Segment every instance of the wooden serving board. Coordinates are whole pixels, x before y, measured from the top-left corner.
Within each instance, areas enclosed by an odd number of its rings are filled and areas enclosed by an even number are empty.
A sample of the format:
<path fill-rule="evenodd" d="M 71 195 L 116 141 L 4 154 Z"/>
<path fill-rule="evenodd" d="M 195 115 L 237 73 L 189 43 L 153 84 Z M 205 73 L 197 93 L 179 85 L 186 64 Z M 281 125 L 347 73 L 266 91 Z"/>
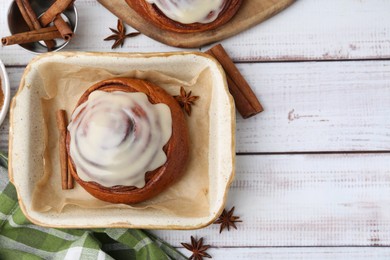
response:
<path fill-rule="evenodd" d="M 166 31 L 158 28 L 140 16 L 131 8 L 127 4 L 125 0 L 97 0 L 119 18 L 140 32 L 156 40 L 171 46 L 186 48 L 195 48 L 225 39 L 241 32 L 271 17 L 284 9 L 294 2 L 296 0 L 244 0 L 243 3 L 238 12 L 228 23 L 214 30 L 203 32 L 185 34 Z"/>

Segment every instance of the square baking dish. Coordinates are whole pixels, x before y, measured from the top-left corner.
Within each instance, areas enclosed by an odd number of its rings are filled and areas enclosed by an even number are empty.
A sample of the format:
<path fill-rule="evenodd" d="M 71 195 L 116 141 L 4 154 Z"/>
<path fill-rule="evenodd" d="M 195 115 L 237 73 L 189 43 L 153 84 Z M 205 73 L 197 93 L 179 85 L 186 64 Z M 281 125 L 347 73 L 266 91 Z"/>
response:
<path fill-rule="evenodd" d="M 26 69 L 21 81 L 19 89 L 12 101 L 10 111 L 10 137 L 9 141 L 10 151 L 9 176 L 17 190 L 20 206 L 27 218 L 36 224 L 49 227 L 72 228 L 120 227 L 129 228 L 160 229 L 197 229 L 211 224 L 220 214 L 223 210 L 229 187 L 234 177 L 235 153 L 235 112 L 233 100 L 228 90 L 224 72 L 219 63 L 206 54 L 195 52 L 154 53 L 145 54 L 141 53 L 97 53 L 75 52 L 62 52 L 41 55 L 30 62 Z M 209 164 L 208 169 L 208 213 L 203 216 L 178 216 L 169 212 L 156 209 L 138 210 L 113 206 L 108 208 L 88 208 L 70 205 L 60 212 L 51 210 L 43 212 L 34 210 L 32 206 L 33 194 L 35 187 L 43 175 L 44 132 L 40 110 L 43 88 L 39 72 L 41 67 L 53 63 L 60 63 L 75 66 L 106 69 L 114 73 L 122 73 L 129 69 L 147 71 L 156 71 L 179 77 L 190 77 L 207 69 L 211 88 L 208 92 L 210 103 L 207 109 L 209 124 L 208 135 L 209 143 L 207 148 Z M 44 189 L 41 193 L 46 194 Z"/>

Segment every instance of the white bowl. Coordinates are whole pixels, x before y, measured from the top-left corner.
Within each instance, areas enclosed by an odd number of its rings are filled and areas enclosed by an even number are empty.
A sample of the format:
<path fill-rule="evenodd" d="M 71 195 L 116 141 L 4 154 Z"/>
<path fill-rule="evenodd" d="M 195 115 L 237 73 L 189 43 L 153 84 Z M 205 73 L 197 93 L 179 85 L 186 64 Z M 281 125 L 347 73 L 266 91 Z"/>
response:
<path fill-rule="evenodd" d="M 9 106 L 10 98 L 10 86 L 8 76 L 4 65 L 0 59 L 0 76 L 2 91 L 4 95 L 4 101 L 0 111 L 0 125 L 2 124 L 7 114 Z"/>

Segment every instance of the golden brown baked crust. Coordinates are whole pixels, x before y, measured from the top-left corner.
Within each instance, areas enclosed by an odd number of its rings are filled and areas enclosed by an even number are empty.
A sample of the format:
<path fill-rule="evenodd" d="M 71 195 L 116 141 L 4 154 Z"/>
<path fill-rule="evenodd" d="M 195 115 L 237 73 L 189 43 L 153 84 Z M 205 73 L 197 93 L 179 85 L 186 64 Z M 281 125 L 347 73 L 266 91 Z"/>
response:
<path fill-rule="evenodd" d="M 77 173 L 76 169 L 69 152 L 70 144 L 70 135 L 68 131 L 67 136 L 67 149 L 69 156 L 69 169 L 72 175 L 81 186 L 92 195 L 101 200 L 116 203 L 132 204 L 141 202 L 156 196 L 180 178 L 186 168 L 189 152 L 189 135 L 188 128 L 184 114 L 176 100 L 164 90 L 148 81 L 129 78 L 116 78 L 103 81 L 96 84 L 86 90 L 77 103 L 76 108 L 83 103 L 88 100 L 88 96 L 95 90 L 110 92 L 114 91 L 135 92 L 141 92 L 145 93 L 152 104 L 161 103 L 167 104 L 171 111 L 172 117 L 172 135 L 168 142 L 163 148 L 167 156 L 167 160 L 164 165 L 152 171 L 146 173 L 145 178 L 146 183 L 144 187 L 138 188 L 131 186 L 123 186 L 105 187 L 95 182 L 86 182 L 80 179 Z"/>
<path fill-rule="evenodd" d="M 239 8 L 242 3 L 242 0 L 226 0 L 225 5 L 223 9 L 219 15 L 217 19 L 212 22 L 205 24 L 201 23 L 183 24 L 172 20 L 163 14 L 156 6 L 149 3 L 144 0 L 126 0 L 129 6 L 145 19 L 161 29 L 175 32 L 180 33 L 187 33 L 200 32 L 215 29 L 221 26 L 227 22 L 235 15 Z"/>

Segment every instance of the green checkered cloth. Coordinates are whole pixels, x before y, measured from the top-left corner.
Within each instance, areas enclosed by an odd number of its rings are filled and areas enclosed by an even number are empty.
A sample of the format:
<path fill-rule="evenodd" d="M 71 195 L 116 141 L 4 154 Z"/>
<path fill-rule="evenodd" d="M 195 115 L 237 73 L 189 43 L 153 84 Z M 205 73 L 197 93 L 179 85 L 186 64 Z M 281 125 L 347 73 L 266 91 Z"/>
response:
<path fill-rule="evenodd" d="M 7 157 L 0 153 L 0 259 L 4 260 L 11 259 L 72 259 L 137 259 L 187 259 L 182 254 L 156 237 L 142 230 L 130 229 L 59 229 L 40 227 L 29 222 L 23 214 L 18 204 L 16 191 L 13 185 L 9 182 L 7 170 Z"/>

